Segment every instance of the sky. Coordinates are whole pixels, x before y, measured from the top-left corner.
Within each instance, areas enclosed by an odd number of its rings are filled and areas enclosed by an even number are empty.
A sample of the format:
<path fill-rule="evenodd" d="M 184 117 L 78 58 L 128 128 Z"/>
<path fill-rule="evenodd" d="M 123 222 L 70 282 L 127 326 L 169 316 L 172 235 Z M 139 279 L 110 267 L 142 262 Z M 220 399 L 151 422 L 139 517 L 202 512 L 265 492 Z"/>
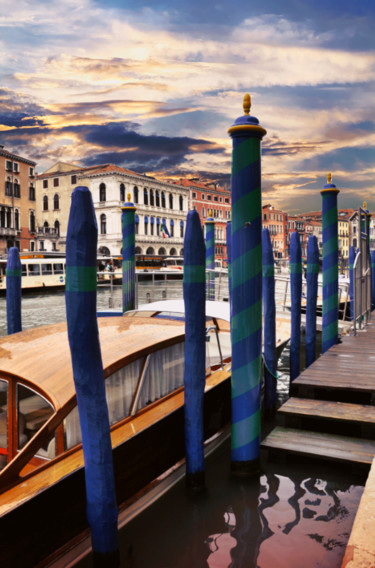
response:
<path fill-rule="evenodd" d="M 58 161 L 87 165 L 111 163 L 161 179 L 196 178 L 230 184 L 232 140 L 226 131 L 242 113 L 243 95 L 249 91 L 252 101 L 251 113 L 267 131 L 262 143 L 262 200 L 291 213 L 321 209 L 320 190 L 326 182 L 328 172 L 332 172 L 332 180 L 340 190 L 338 201 L 340 208 L 358 208 L 365 200 L 369 209 L 375 212 L 375 0 L 261 0 L 216 0 L 79 0 L 0 0 L 0 143 L 7 149 L 37 162 L 37 170 L 40 174 Z"/>

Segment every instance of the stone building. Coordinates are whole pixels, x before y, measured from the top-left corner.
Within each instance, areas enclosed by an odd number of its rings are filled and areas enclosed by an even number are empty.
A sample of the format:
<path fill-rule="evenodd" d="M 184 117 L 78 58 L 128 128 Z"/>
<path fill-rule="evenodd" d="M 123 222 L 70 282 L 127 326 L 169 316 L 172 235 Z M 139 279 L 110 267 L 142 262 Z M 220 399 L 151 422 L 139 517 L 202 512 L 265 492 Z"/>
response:
<path fill-rule="evenodd" d="M 267 204 L 262 207 L 262 227 L 269 229 L 270 236 L 275 259 L 285 259 L 289 257 L 288 246 L 288 214 L 278 209 L 269 204 Z"/>
<path fill-rule="evenodd" d="M 4 146 L 0 145 L 0 178 L 2 182 L 0 193 L 0 254 L 6 254 L 10 247 L 16 246 L 22 251 L 35 250 L 35 218 L 36 202 L 35 169 L 36 163 L 26 158 L 19 156 L 4 149 Z"/>

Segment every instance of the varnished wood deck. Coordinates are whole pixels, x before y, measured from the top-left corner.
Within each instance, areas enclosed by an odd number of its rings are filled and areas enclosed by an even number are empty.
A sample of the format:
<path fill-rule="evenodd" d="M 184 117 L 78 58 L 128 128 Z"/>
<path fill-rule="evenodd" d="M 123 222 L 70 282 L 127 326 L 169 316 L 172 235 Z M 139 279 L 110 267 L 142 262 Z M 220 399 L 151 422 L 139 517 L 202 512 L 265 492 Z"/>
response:
<path fill-rule="evenodd" d="M 291 397 L 278 411 L 277 420 L 280 426 L 272 431 L 262 444 L 269 454 L 275 453 L 287 455 L 313 456 L 320 459 L 326 459 L 370 465 L 375 456 L 375 313 L 373 318 L 364 331 L 360 331 L 357 336 L 349 335 L 344 336 L 341 343 L 332 347 L 294 380 L 290 387 Z"/>

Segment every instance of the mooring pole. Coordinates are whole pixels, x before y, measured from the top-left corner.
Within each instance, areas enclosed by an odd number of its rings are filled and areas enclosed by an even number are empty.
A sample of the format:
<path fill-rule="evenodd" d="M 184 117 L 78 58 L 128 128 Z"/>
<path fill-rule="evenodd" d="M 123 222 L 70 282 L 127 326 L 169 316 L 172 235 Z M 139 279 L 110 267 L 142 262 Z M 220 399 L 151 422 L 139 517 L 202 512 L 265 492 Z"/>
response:
<path fill-rule="evenodd" d="M 231 296 L 232 274 L 232 256 L 231 233 L 231 222 L 229 221 L 227 222 L 226 231 L 226 235 L 227 257 L 228 280 L 228 298 L 230 306 L 230 314 L 231 312 L 232 307 L 231 301 L 232 303 Z"/>
<path fill-rule="evenodd" d="M 129 192 L 127 195 L 127 202 L 121 207 L 122 211 L 122 273 L 123 310 L 123 314 L 127 311 L 135 309 L 135 213 L 136 209 L 133 203 L 130 202 L 131 196 Z"/>
<path fill-rule="evenodd" d="M 208 291 L 207 298 L 210 300 L 215 300 L 215 271 L 214 273 L 215 265 L 215 221 L 212 216 L 212 212 L 213 211 L 209 210 L 208 215 L 205 222 L 206 232 L 206 270 L 208 270 Z"/>
<path fill-rule="evenodd" d="M 291 234 L 290 241 L 290 274 L 291 296 L 291 329 L 290 352 L 290 379 L 291 383 L 299 374 L 300 370 L 300 346 L 301 324 L 301 307 L 302 285 L 302 255 L 299 233 L 296 231 Z"/>
<path fill-rule="evenodd" d="M 104 566 L 117 567 L 119 562 L 117 523 L 117 511 L 108 410 L 106 401 L 103 370 L 96 313 L 96 299 L 97 279 L 96 270 L 97 226 L 91 194 L 87 187 L 78 187 L 73 191 L 67 232 L 66 253 L 66 305 L 68 334 L 81 430 L 85 469 L 87 507 L 86 512 L 91 531 L 92 544 L 94 556 L 94 566 Z"/>
<path fill-rule="evenodd" d="M 275 292 L 274 265 L 274 258 L 272 245 L 269 230 L 266 228 L 262 230 L 262 247 L 263 261 L 262 265 L 263 285 L 263 310 L 264 332 L 264 365 L 265 385 L 264 404 L 266 414 L 270 415 L 275 411 L 277 380 L 276 376 L 277 368 L 276 345 L 276 315 Z"/>
<path fill-rule="evenodd" d="M 356 255 L 354 246 L 350 246 L 349 251 L 349 285 L 350 307 L 350 320 L 353 321 L 354 317 L 354 264 Z"/>
<path fill-rule="evenodd" d="M 265 129 L 259 125 L 258 119 L 250 115 L 251 100 L 248 94 L 244 98 L 244 115 L 239 117 L 228 131 L 233 141 L 231 189 L 232 213 L 231 225 L 232 245 L 232 303 L 231 326 L 232 358 L 232 471 L 242 474 L 255 474 L 259 468 L 261 404 L 261 367 L 262 305 L 261 199 L 261 140 L 266 133 Z"/>
<path fill-rule="evenodd" d="M 327 175 L 327 183 L 321 191 L 322 199 L 322 217 L 323 239 L 323 312 L 322 335 L 322 353 L 326 352 L 330 347 L 338 342 L 338 223 L 337 196 L 339 192 L 337 188 L 331 181 L 331 174 Z"/>
<path fill-rule="evenodd" d="M 316 357 L 316 321 L 317 299 L 318 285 L 319 263 L 319 249 L 316 236 L 313 235 L 309 237 L 307 249 L 307 265 L 306 282 L 307 286 L 306 301 L 306 316 L 305 339 L 306 368 L 314 362 Z"/>
<path fill-rule="evenodd" d="M 184 372 L 185 422 L 186 474 L 187 487 L 198 488 L 204 487 L 204 454 L 203 443 L 204 439 L 203 428 L 203 405 L 205 382 L 205 275 L 206 250 L 203 233 L 198 212 L 194 210 L 188 212 L 184 242 L 184 259 L 183 292 L 185 308 L 185 363 Z"/>
<path fill-rule="evenodd" d="M 21 304 L 21 289 L 22 267 L 19 255 L 19 251 L 17 247 L 12 247 L 9 249 L 6 267 L 6 298 L 7 320 L 7 331 L 8 335 L 22 331 Z"/>

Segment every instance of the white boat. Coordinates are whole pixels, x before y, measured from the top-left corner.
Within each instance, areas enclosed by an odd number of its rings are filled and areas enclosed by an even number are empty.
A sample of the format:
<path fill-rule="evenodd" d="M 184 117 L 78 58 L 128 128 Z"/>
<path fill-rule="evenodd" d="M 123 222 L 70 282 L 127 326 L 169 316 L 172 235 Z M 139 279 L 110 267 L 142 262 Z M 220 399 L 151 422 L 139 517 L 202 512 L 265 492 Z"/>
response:
<path fill-rule="evenodd" d="M 31 289 L 40 289 L 63 288 L 65 285 L 65 257 L 39 257 L 35 255 L 31 257 L 20 258 L 22 267 L 22 278 L 21 282 L 22 290 Z M 7 259 L 0 259 L 0 291 L 6 291 L 6 271 Z"/>

